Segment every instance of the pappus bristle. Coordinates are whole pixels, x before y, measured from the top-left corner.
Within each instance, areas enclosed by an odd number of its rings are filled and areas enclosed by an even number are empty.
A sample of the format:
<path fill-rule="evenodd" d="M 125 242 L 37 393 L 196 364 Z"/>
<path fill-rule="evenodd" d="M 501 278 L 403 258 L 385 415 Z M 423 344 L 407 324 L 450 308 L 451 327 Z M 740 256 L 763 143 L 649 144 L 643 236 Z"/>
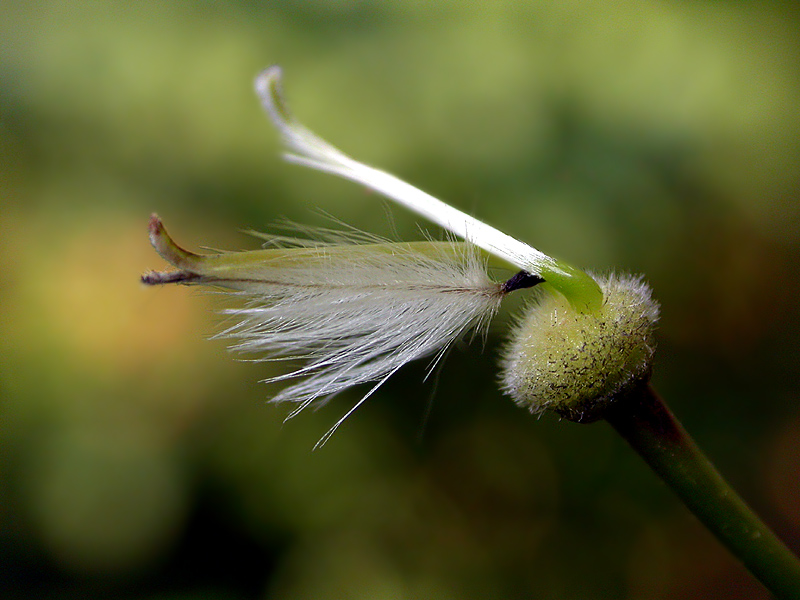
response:
<path fill-rule="evenodd" d="M 147 283 L 178 282 L 221 286 L 234 289 L 245 305 L 223 311 L 235 323 L 216 336 L 236 340 L 231 348 L 259 360 L 288 360 L 302 363 L 296 369 L 265 381 L 297 380 L 274 396 L 273 401 L 297 404 L 289 418 L 314 402 L 322 402 L 353 385 L 374 384 L 319 443 L 323 443 L 351 412 L 403 365 L 418 358 L 432 357 L 434 365 L 449 345 L 465 333 L 481 327 L 494 315 L 508 290 L 488 276 L 485 260 L 473 245 L 456 242 L 428 242 L 394 243 L 358 232 L 318 232 L 316 240 L 278 237 L 274 244 L 281 247 L 251 252 L 200 256 L 184 251 L 172 242 L 159 222 L 154 244 L 166 259 L 181 266 L 183 277 L 163 273 Z M 348 239 L 357 239 L 360 243 L 346 244 Z"/>

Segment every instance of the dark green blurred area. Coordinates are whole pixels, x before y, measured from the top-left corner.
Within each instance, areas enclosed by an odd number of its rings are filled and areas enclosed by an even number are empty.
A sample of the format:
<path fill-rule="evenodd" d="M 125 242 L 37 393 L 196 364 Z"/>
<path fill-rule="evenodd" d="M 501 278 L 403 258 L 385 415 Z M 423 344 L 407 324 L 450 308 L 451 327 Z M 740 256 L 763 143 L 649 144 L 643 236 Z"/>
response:
<path fill-rule="evenodd" d="M 4 2 L 0 8 L 0 351 L 0 597 L 65 599 L 432 598 L 764 598 L 768 597 L 603 423 L 587 426 L 531 417 L 498 393 L 497 358 L 515 308 L 497 317 L 486 343 L 459 344 L 433 382 L 422 383 L 426 364 L 411 365 L 392 379 L 318 452 L 313 443 L 360 397 L 357 389 L 282 425 L 286 409 L 265 404 L 273 390 L 256 382 L 278 372 L 278 365 L 234 362 L 220 341 L 207 341 L 219 325 L 220 298 L 188 288 L 144 289 L 138 274 L 164 265 L 147 244 L 147 216 L 157 210 L 178 240 L 191 248 L 256 248 L 240 229 L 265 229 L 282 218 L 324 226 L 324 212 L 365 231 L 420 240 L 417 219 L 346 182 L 281 163 L 277 141 L 251 90 L 254 74 L 272 63 L 283 65 L 288 98 L 300 119 L 354 157 L 382 167 L 545 251 L 598 271 L 619 270 L 645 273 L 663 307 L 654 383 L 717 465 L 793 549 L 800 550 L 800 284 L 800 110 L 800 16 L 789 2 L 637 2 L 389 3 L 329 2 L 105 3 Z"/>

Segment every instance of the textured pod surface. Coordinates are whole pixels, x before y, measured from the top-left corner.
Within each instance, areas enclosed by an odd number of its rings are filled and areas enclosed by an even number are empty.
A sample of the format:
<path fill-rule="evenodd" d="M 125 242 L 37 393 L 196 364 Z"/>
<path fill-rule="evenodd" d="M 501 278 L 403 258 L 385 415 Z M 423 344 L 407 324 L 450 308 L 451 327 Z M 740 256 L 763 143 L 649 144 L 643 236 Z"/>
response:
<path fill-rule="evenodd" d="M 529 307 L 514 331 L 504 357 L 502 384 L 504 390 L 520 405 L 536 413 L 550 409 L 573 421 L 590 422 L 601 417 L 603 409 L 620 393 L 649 373 L 654 352 L 653 329 L 658 317 L 658 305 L 651 297 L 650 290 L 638 277 L 612 275 L 598 280 L 605 299 L 601 308 L 591 313 L 579 313 L 560 293 L 544 292 L 535 304 Z"/>

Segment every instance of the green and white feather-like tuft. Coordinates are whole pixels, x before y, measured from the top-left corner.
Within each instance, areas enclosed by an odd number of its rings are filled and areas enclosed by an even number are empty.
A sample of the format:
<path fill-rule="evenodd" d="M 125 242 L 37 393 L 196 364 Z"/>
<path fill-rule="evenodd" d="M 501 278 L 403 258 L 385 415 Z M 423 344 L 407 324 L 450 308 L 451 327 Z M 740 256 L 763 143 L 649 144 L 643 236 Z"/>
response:
<path fill-rule="evenodd" d="M 279 247 L 250 252 L 197 255 L 181 249 L 169 237 L 156 216 L 151 223 L 151 239 L 156 250 L 181 271 L 149 274 L 142 279 L 149 284 L 177 282 L 232 288 L 244 302 L 244 307 L 227 309 L 223 312 L 237 322 L 216 336 L 235 340 L 232 349 L 266 360 L 300 361 L 300 366 L 286 374 L 270 378 L 267 382 L 297 380 L 274 396 L 273 401 L 297 404 L 288 419 L 313 403 L 324 401 L 350 387 L 371 382 L 373 386 L 329 431 L 318 443 L 322 445 L 346 418 L 405 363 L 424 357 L 433 357 L 432 367 L 454 341 L 469 331 L 480 330 L 494 316 L 506 291 L 489 277 L 485 260 L 471 244 L 452 242 L 391 243 L 362 234 L 339 233 L 331 242 L 331 231 L 316 232 L 313 240 L 277 239 Z"/>
<path fill-rule="evenodd" d="M 328 254 L 311 251 L 312 257 L 295 267 L 282 267 L 271 273 L 265 268 L 263 275 L 275 283 L 260 284 L 257 291 L 246 293 L 249 298 L 248 307 L 224 311 L 241 321 L 220 335 L 238 340 L 233 350 L 273 359 L 302 359 L 303 365 L 290 373 L 272 378 L 267 382 L 300 379 L 276 394 L 273 401 L 298 404 L 291 417 L 315 401 L 322 401 L 350 387 L 371 382 L 376 383 L 328 433 L 322 442 L 387 379 L 408 362 L 434 354 L 434 364 L 453 341 L 474 327 L 486 324 L 498 309 L 502 295 L 499 285 L 489 280 L 484 266 L 475 253 L 466 248 L 460 256 L 445 252 L 438 256 L 430 256 L 407 250 L 389 254 L 355 246 L 348 251 Z"/>

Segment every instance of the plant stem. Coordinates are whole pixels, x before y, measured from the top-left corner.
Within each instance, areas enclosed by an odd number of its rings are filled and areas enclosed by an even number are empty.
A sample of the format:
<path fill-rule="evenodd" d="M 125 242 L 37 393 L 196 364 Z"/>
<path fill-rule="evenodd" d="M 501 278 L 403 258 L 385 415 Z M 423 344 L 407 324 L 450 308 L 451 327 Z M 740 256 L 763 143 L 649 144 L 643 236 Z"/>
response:
<path fill-rule="evenodd" d="M 800 561 L 759 518 L 722 477 L 649 384 L 642 384 L 614 405 L 604 417 L 682 500 L 697 517 L 744 565 L 776 598 L 800 599 Z"/>

